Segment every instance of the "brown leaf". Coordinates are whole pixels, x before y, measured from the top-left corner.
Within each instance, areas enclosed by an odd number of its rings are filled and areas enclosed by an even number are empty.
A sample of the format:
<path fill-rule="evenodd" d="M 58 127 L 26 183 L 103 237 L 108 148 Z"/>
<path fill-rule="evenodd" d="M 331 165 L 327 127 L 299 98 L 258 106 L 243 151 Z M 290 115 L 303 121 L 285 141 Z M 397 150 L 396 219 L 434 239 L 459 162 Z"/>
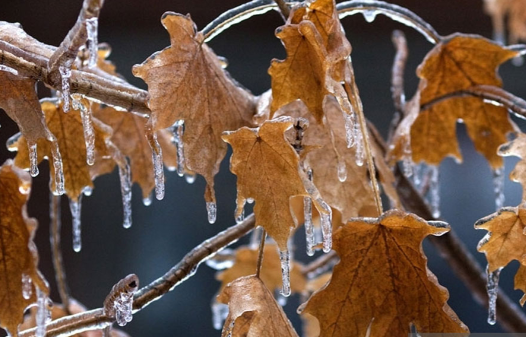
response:
<path fill-rule="evenodd" d="M 526 222 L 526 209 L 519 207 L 506 207 L 497 212 L 478 220 L 475 224 L 475 229 L 484 229 L 489 232 L 479 243 L 477 248 L 479 252 L 485 253 L 488 263 L 488 271 L 492 272 L 504 267 L 509 264 L 512 260 L 516 260 L 520 262 L 521 266 L 515 278 L 515 288 L 526 291 L 526 274 L 524 268 L 526 265 L 526 236 L 525 232 Z M 521 299 L 521 306 L 526 302 L 526 294 Z"/>
<path fill-rule="evenodd" d="M 516 156 L 522 159 L 516 163 L 514 170 L 510 174 L 510 179 L 521 184 L 523 189 L 522 202 L 526 201 L 526 138 L 526 134 L 518 132 L 517 134 L 517 138 L 507 143 L 500 146 L 497 153 L 501 156 Z"/>
<path fill-rule="evenodd" d="M 47 125 L 52 133 L 57 137 L 59 149 L 61 154 L 64 173 L 64 182 L 66 193 L 71 200 L 76 201 L 82 192 L 86 187 L 93 188 L 92 178 L 102 173 L 92 171 L 86 162 L 86 146 L 84 141 L 82 121 L 80 116 L 80 112 L 76 110 L 71 110 L 67 113 L 63 112 L 62 105 L 57 105 L 51 102 L 45 101 L 42 105 Z M 106 140 L 111 136 L 111 129 L 95 119 L 93 119 L 93 125 L 95 137 L 95 162 L 102 160 L 111 156 L 112 152 L 107 146 Z M 25 137 L 21 137 L 14 146 L 18 149 L 18 153 L 15 159 L 15 164 L 20 167 L 25 168 L 29 167 L 28 157 L 27 153 L 28 149 L 25 141 Z M 49 142 L 40 140 L 37 142 L 38 152 L 38 162 L 42 161 L 45 157 L 50 158 L 52 151 Z M 55 174 L 54 166 L 50 160 L 50 174 L 53 178 Z M 51 179 L 53 190 L 56 190 L 54 179 Z"/>
<path fill-rule="evenodd" d="M 505 30 L 504 23 L 506 16 L 508 19 L 509 44 L 515 44 L 519 42 L 519 40 L 526 40 L 526 3 L 521 0 L 485 0 L 484 5 L 486 13 L 492 17 L 494 32 L 494 37 L 504 43 L 504 38 Z"/>
<path fill-rule="evenodd" d="M 282 251 L 287 250 L 287 243 L 292 228 L 296 227 L 296 220 L 291 216 L 290 197 L 302 195 L 312 197 L 319 212 L 323 206 L 316 202 L 320 197 L 314 186 L 309 186 L 309 193 L 303 185 L 309 183 L 307 177 L 299 167 L 299 158 L 295 151 L 285 139 L 283 133 L 293 125 L 292 118 L 282 118 L 266 122 L 258 129 L 252 129 L 244 127 L 236 131 L 223 135 L 223 139 L 231 145 L 233 150 L 230 166 L 232 171 L 237 177 L 237 187 L 238 191 L 236 216 L 240 216 L 247 197 L 255 200 L 254 212 L 256 219 L 256 225 L 263 227 L 271 237 L 275 240 Z"/>
<path fill-rule="evenodd" d="M 235 255 L 235 264 L 230 268 L 217 274 L 216 278 L 222 282 L 220 292 L 227 284 L 240 277 L 255 274 L 256 270 L 258 255 L 259 251 L 246 246 L 242 246 L 237 249 Z M 264 249 L 264 256 L 259 277 L 268 289 L 272 291 L 277 290 L 281 290 L 282 283 L 281 272 L 281 264 L 276 244 L 266 243 Z M 301 271 L 303 266 L 297 262 L 291 262 L 290 280 L 291 286 L 291 292 L 300 293 L 305 289 L 306 284 L 306 280 Z"/>
<path fill-rule="evenodd" d="M 412 124 L 410 134 L 411 138 L 412 160 L 417 163 L 423 161 L 436 166 L 448 155 L 461 160 L 456 134 L 456 123 L 460 120 L 466 124 L 468 134 L 473 141 L 477 150 L 484 155 L 493 169 L 502 167 L 502 159 L 496 153 L 498 146 L 506 141 L 506 134 L 514 130 L 506 108 L 484 103 L 482 99 L 472 97 L 448 99 L 435 104 L 418 115 Z M 419 87 L 421 107 L 447 94 L 481 84 L 501 86 L 501 81 L 496 72 L 500 64 L 517 55 L 517 52 L 502 47 L 481 37 L 456 34 L 446 38 L 429 53 L 418 69 L 418 76 L 422 79 Z M 402 143 L 396 143 L 398 158 L 401 159 Z M 409 114 L 406 118 L 414 119 L 414 115 Z"/>
<path fill-rule="evenodd" d="M 302 313 L 301 317 L 303 324 L 303 329 L 302 329 L 304 337 L 316 337 L 320 336 L 320 326 L 318 321 L 315 316 L 307 313 Z M 309 295 L 309 296 L 315 291 L 319 290 L 329 282 L 332 276 L 332 273 L 326 273 L 321 275 L 314 279 L 310 280 L 307 284 L 306 289 Z"/>
<path fill-rule="evenodd" d="M 36 301 L 35 291 L 36 287 L 45 294 L 49 293 L 47 283 L 37 269 L 38 255 L 33 239 L 37 224 L 35 219 L 27 217 L 26 206 L 31 187 L 31 179 L 29 174 L 14 166 L 10 159 L 0 167 L 0 297 L 2 305 L 0 305 L 0 326 L 8 330 L 10 336 L 18 336 L 18 325 L 22 322 L 25 308 Z M 22 280 L 23 274 L 31 280 L 31 294 L 28 299 L 23 296 L 23 284 Z"/>
<path fill-rule="evenodd" d="M 185 130 L 183 138 L 185 163 L 189 169 L 203 175 L 208 185 L 205 195 L 207 202 L 215 202 L 213 178 L 219 169 L 219 165 L 226 153 L 227 147 L 221 140 L 222 132 L 252 125 L 252 117 L 255 112 L 255 102 L 251 94 L 237 85 L 222 68 L 219 59 L 204 42 L 203 34 L 197 31 L 190 17 L 170 12 L 163 14 L 162 23 L 171 35 L 171 46 L 153 55 L 142 64 L 134 66 L 133 71 L 134 75 L 143 79 L 148 85 L 150 97 L 149 104 L 152 113 L 148 126 L 153 132 L 170 127 L 178 120 L 184 120 Z"/>
<path fill-rule="evenodd" d="M 299 310 L 314 315 L 319 320 L 322 332 L 320 336 L 365 336 L 369 329 L 371 337 L 408 335 L 410 331 L 410 324 L 414 324 L 419 333 L 439 332 L 464 333 L 469 331 L 446 303 L 448 296 L 447 290 L 439 285 L 436 278 L 426 267 L 427 260 L 422 250 L 422 240 L 429 235 L 440 235 L 449 230 L 449 226 L 442 222 L 427 222 L 414 215 L 395 210 L 386 212 L 380 218 L 361 218 L 353 219 L 334 233 L 334 248 L 342 260 L 335 266 L 330 283 L 312 296 Z"/>
<path fill-rule="evenodd" d="M 249 337 L 270 336 L 275 337 L 298 336 L 279 304 L 277 304 L 273 296 L 260 279 L 254 276 L 248 276 L 239 278 L 227 285 L 218 297 L 218 301 L 229 305 L 229 312 L 222 333 L 222 337 L 239 337 L 244 336 Z"/>
<path fill-rule="evenodd" d="M 103 107 L 98 106 L 93 109 L 93 116 L 112 128 L 113 132 L 110 140 L 115 144 L 122 154 L 130 158 L 130 163 L 132 174 L 132 180 L 140 185 L 143 193 L 143 198 L 148 198 L 155 185 L 154 178 L 154 171 L 152 159 L 152 151 L 147 141 L 145 127 L 146 119 L 128 112 L 118 111 L 111 107 Z M 162 147 L 164 162 L 169 167 L 176 167 L 177 163 L 177 151 L 175 145 L 171 143 L 172 136 L 168 130 L 160 130 L 157 134 L 157 138 Z M 113 169 L 114 162 L 110 161 L 113 165 L 111 169 Z"/>

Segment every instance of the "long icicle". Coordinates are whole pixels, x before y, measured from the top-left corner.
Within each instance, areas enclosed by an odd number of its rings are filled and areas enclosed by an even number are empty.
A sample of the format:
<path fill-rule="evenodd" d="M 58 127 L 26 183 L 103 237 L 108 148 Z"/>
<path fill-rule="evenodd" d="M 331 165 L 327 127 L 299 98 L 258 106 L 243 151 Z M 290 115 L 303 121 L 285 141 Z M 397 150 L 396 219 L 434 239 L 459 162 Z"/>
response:
<path fill-rule="evenodd" d="M 315 238 L 314 233 L 314 227 L 312 219 L 312 199 L 309 197 L 304 197 L 304 224 L 306 235 L 306 245 L 307 255 L 312 256 L 314 255 Z M 312 182 L 313 174 L 311 167 L 306 169 L 308 179 Z"/>
<path fill-rule="evenodd" d="M 72 223 L 73 245 L 73 250 L 76 252 L 80 252 L 82 246 L 81 243 L 81 203 L 82 195 L 79 195 L 78 200 L 70 199 L 69 204 L 70 204 L 70 208 L 72 219 Z"/>
<path fill-rule="evenodd" d="M 502 268 L 497 269 L 491 273 L 489 270 L 489 264 L 486 269 L 487 281 L 488 305 L 488 317 L 487 321 L 490 325 L 494 325 L 496 322 L 496 308 L 498 292 L 498 286 L 500 273 Z"/>

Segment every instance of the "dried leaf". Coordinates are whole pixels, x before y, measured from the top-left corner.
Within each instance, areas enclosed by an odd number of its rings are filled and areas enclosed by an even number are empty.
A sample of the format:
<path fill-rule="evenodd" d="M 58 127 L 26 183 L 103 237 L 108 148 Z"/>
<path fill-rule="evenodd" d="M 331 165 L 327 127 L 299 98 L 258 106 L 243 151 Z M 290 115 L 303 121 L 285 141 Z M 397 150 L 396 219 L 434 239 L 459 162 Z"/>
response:
<path fill-rule="evenodd" d="M 154 171 L 152 160 L 152 151 L 147 141 L 145 127 L 146 119 L 127 112 L 118 111 L 111 107 L 103 107 L 98 106 L 93 109 L 93 116 L 112 128 L 113 132 L 110 140 L 115 144 L 122 154 L 130 158 L 130 163 L 132 174 L 132 180 L 140 185 L 143 193 L 143 198 L 148 198 L 155 185 L 153 173 Z M 166 130 L 160 130 L 157 134 L 157 138 L 162 147 L 164 162 L 169 167 L 177 167 L 177 149 L 171 142 L 172 135 Z M 112 165 L 110 172 L 116 163 L 109 161 Z"/>
<path fill-rule="evenodd" d="M 515 288 L 526 291 L 526 274 L 524 268 L 526 265 L 526 236 L 525 232 L 526 222 L 526 209 L 519 207 L 506 207 L 495 213 L 478 220 L 475 224 L 475 229 L 484 229 L 489 232 L 479 243 L 477 248 L 479 252 L 485 253 L 488 263 L 489 272 L 505 267 L 513 260 L 518 260 L 521 264 L 515 278 Z M 523 295 L 520 301 L 522 306 L 526 301 L 526 295 Z"/>
<path fill-rule="evenodd" d="M 133 71 L 134 75 L 143 79 L 148 85 L 150 97 L 149 106 L 152 112 L 148 126 L 153 132 L 170 127 L 178 120 L 184 120 L 185 130 L 183 138 L 185 163 L 187 168 L 204 176 L 208 186 L 205 195 L 207 202 L 215 202 L 213 178 L 219 169 L 219 165 L 226 153 L 227 147 L 221 140 L 222 132 L 252 125 L 252 117 L 255 112 L 255 101 L 249 92 L 239 87 L 222 68 L 219 59 L 204 42 L 203 34 L 197 31 L 190 17 L 170 12 L 163 14 L 162 23 L 171 35 L 171 46 L 153 55 L 142 64 L 134 66 Z"/>
<path fill-rule="evenodd" d="M 34 232 L 37 226 L 36 220 L 27 217 L 26 206 L 31 187 L 31 179 L 29 174 L 14 166 L 10 159 L 0 167 L 0 296 L 2 305 L 0 305 L 0 326 L 8 330 L 11 336 L 18 336 L 18 326 L 23 320 L 24 311 L 28 305 L 36 302 L 35 287 L 39 288 L 44 293 L 49 293 L 47 283 L 37 269 L 38 259 L 37 251 L 33 241 Z M 31 294 L 28 299 L 23 296 L 23 284 L 22 280 L 23 274 L 31 280 Z"/>
<path fill-rule="evenodd" d="M 427 269 L 425 256 L 421 248 L 422 240 L 429 235 L 441 235 L 449 230 L 449 226 L 442 222 L 427 222 L 414 215 L 395 210 L 386 212 L 380 218 L 358 218 L 352 220 L 334 234 L 334 248 L 342 260 L 335 266 L 330 283 L 312 296 L 299 310 L 314 315 L 319 320 L 322 332 L 320 336 L 365 336 L 369 329 L 371 337 L 386 336 L 403 336 L 409 334 L 411 322 L 419 333 L 439 332 L 464 333 L 469 331 L 446 303 L 448 296 L 447 290 L 439 285 L 435 276 Z"/>
<path fill-rule="evenodd" d="M 504 21 L 506 17 L 508 18 L 509 44 L 515 44 L 519 42 L 519 40 L 526 40 L 526 3 L 521 0 L 484 0 L 485 10 L 492 18 L 494 29 L 494 37 L 500 42 L 504 43 L 504 34 L 505 32 Z"/>
<path fill-rule="evenodd" d="M 466 124 L 468 134 L 473 141 L 477 150 L 484 155 L 493 169 L 502 167 L 502 159 L 496 153 L 498 146 L 506 141 L 506 134 L 513 130 L 506 108 L 485 103 L 482 99 L 472 97 L 448 99 L 433 105 L 428 109 L 420 113 L 412 124 L 410 133 L 412 158 L 414 162 L 424 161 L 432 165 L 438 165 L 447 155 L 461 160 L 456 134 L 456 123 L 460 120 Z M 501 86 L 501 81 L 496 72 L 500 64 L 517 55 L 517 52 L 502 47 L 481 37 L 456 34 L 446 38 L 429 53 L 418 69 L 418 76 L 422 79 L 419 87 L 421 107 L 447 94 L 481 84 L 488 85 Z M 402 144 L 398 142 L 394 150 L 399 160 L 402 156 Z M 413 119 L 415 115 L 409 114 L 406 118 Z"/>
<path fill-rule="evenodd" d="M 287 250 L 287 242 L 292 229 L 297 225 L 291 214 L 290 201 L 291 197 L 300 195 L 312 197 L 318 210 L 323 212 L 322 206 L 316 201 L 320 199 L 318 192 L 313 185 L 306 189 L 304 185 L 309 183 L 304 173 L 299 167 L 299 158 L 295 151 L 284 137 L 284 132 L 292 126 L 293 122 L 291 118 L 283 118 L 265 122 L 259 129 L 252 129 L 244 127 L 234 132 L 229 132 L 222 138 L 232 146 L 233 152 L 231 159 L 231 171 L 238 176 L 237 187 L 238 191 L 237 202 L 238 207 L 236 216 L 240 215 L 242 211 L 240 205 L 244 205 L 247 198 L 255 199 L 254 213 L 256 218 L 256 225 L 263 227 L 271 237 L 275 240 L 282 251 Z"/>
<path fill-rule="evenodd" d="M 242 276 L 255 275 L 259 250 L 244 246 L 237 248 L 235 255 L 235 261 L 232 267 L 224 271 L 217 274 L 216 278 L 222 282 L 220 291 L 225 288 L 227 284 Z M 274 244 L 266 243 L 264 249 L 264 256 L 259 277 L 266 287 L 272 291 L 277 290 L 281 290 L 282 283 L 281 272 L 281 266 L 277 246 Z M 291 292 L 300 293 L 305 289 L 306 284 L 306 280 L 301 271 L 303 266 L 297 262 L 291 262 L 291 270 L 290 274 Z"/>
<path fill-rule="evenodd" d="M 62 159 L 64 174 L 64 181 L 66 193 L 71 200 L 77 201 L 79 196 L 86 187 L 93 188 L 92 178 L 102 173 L 92 171 L 86 162 L 86 146 L 83 137 L 83 129 L 80 111 L 72 110 L 65 114 L 62 109 L 62 105 L 57 105 L 51 102 L 45 101 L 42 106 L 47 124 L 50 130 L 57 138 Z M 95 119 L 93 119 L 93 125 L 95 137 L 95 162 L 111 156 L 112 152 L 107 146 L 107 140 L 111 135 L 111 129 Z M 18 153 L 15 159 L 15 164 L 19 167 L 25 168 L 29 167 L 28 154 L 28 149 L 24 137 L 21 137 L 14 146 L 18 149 Z M 49 143 L 40 139 L 37 143 L 38 149 L 38 162 L 40 162 L 45 158 L 50 158 L 52 152 Z M 50 161 L 50 174 L 53 178 L 55 173 L 52 161 Z M 55 180 L 51 179 L 53 190 L 55 190 Z"/>
<path fill-rule="evenodd" d="M 218 301 L 229 305 L 229 312 L 222 333 L 222 337 L 239 337 L 244 336 L 248 337 L 271 336 L 277 337 L 298 336 L 279 304 L 277 304 L 273 296 L 260 279 L 254 276 L 248 276 L 239 278 L 227 285 L 218 297 Z"/>
<path fill-rule="evenodd" d="M 507 143 L 500 146 L 497 153 L 501 156 L 516 156 L 522 159 L 516 164 L 514 169 L 510 174 L 510 179 L 521 184 L 523 189 L 523 194 L 522 199 L 523 203 L 526 202 L 526 161 L 523 159 L 526 159 L 526 134 L 522 133 L 517 133 L 517 138 Z"/>
<path fill-rule="evenodd" d="M 315 316 L 304 312 L 301 316 L 303 324 L 303 329 L 302 329 L 304 337 L 316 337 L 320 336 L 320 326 L 318 321 Z M 332 277 L 332 273 L 326 273 L 321 275 L 316 278 L 311 280 L 307 283 L 306 290 L 309 296 L 314 292 L 320 289 L 328 283 Z"/>

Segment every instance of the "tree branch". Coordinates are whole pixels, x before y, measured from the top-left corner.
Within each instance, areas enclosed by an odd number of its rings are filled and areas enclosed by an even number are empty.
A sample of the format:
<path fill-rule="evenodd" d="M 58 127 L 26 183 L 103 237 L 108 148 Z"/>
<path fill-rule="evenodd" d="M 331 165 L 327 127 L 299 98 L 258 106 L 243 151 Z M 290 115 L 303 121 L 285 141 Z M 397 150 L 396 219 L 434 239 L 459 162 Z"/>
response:
<path fill-rule="evenodd" d="M 391 87 L 392 97 L 395 109 L 395 113 L 390 125 L 388 139 L 391 140 L 396 129 L 399 123 L 405 114 L 405 104 L 404 79 L 404 73 L 408 55 L 407 41 L 403 32 L 399 30 L 395 30 L 392 34 L 392 41 L 395 47 L 396 51 L 395 57 L 393 63 L 391 75 Z"/>

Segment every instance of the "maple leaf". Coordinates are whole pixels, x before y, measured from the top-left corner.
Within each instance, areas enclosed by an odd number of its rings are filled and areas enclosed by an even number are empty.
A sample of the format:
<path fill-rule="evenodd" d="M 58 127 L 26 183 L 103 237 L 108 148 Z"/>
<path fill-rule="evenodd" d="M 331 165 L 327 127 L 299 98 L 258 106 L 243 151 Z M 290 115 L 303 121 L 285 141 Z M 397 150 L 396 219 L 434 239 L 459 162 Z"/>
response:
<path fill-rule="evenodd" d="M 64 173 L 64 184 L 66 193 L 71 200 L 76 201 L 85 188 L 93 188 L 92 180 L 101 173 L 90 169 L 86 162 L 86 146 L 83 140 L 83 127 L 80 112 L 76 110 L 71 110 L 67 113 L 63 112 L 62 105 L 56 105 L 55 103 L 44 101 L 41 106 L 45 116 L 46 122 L 50 130 L 58 138 L 58 144 L 62 158 Z M 92 120 L 95 138 L 95 162 L 111 156 L 112 152 L 107 145 L 108 138 L 111 136 L 111 129 L 95 119 Z M 13 146 L 18 149 L 18 153 L 15 159 L 15 164 L 19 167 L 25 168 L 29 167 L 28 156 L 27 154 L 28 150 L 24 137 L 21 137 Z M 38 153 L 38 162 L 51 156 L 52 150 L 48 142 L 40 140 L 36 143 L 41 150 Z M 50 160 L 50 173 L 53 178 L 55 172 L 54 166 Z M 55 180 L 51 180 L 54 191 L 56 189 Z"/>
<path fill-rule="evenodd" d="M 134 66 L 133 71 L 134 75 L 141 78 L 147 83 L 150 96 L 149 105 L 152 112 L 147 128 L 156 131 L 170 127 L 179 120 L 184 120 L 185 130 L 183 138 L 185 165 L 191 170 L 204 176 L 207 183 L 205 198 L 207 202 L 215 202 L 214 183 L 213 178 L 219 169 L 219 165 L 226 153 L 227 147 L 221 140 L 222 131 L 235 130 L 243 126 L 252 126 L 252 117 L 255 112 L 255 102 L 251 94 L 237 85 L 222 68 L 220 60 L 205 43 L 203 34 L 197 30 L 189 16 L 168 12 L 162 16 L 162 23 L 171 36 L 171 46 L 153 55 L 142 64 Z"/>
<path fill-rule="evenodd" d="M 361 218 L 353 219 L 334 233 L 334 247 L 341 260 L 335 267 L 329 284 L 314 294 L 299 310 L 315 316 L 319 320 L 322 336 L 365 336 L 369 329 L 370 337 L 387 336 L 403 336 L 409 334 L 411 322 L 419 333 L 437 332 L 464 333 L 469 331 L 447 304 L 448 294 L 447 290 L 439 285 L 436 278 L 426 267 L 427 260 L 422 250 L 422 240 L 429 235 L 441 235 L 449 230 L 449 226 L 444 222 L 425 221 L 415 215 L 396 210 L 385 212 L 380 218 Z"/>
<path fill-rule="evenodd" d="M 510 179 L 521 184 L 523 189 L 523 193 L 522 198 L 523 202 L 526 201 L 526 161 L 523 159 L 526 159 L 526 134 L 519 132 L 514 140 L 500 146 L 497 153 L 501 156 L 516 156 L 522 159 L 516 164 L 514 169 L 510 174 Z"/>
<path fill-rule="evenodd" d="M 519 207 L 504 207 L 497 212 L 480 219 L 475 224 L 475 229 L 484 229 L 489 232 L 479 243 L 477 248 L 479 252 L 485 253 L 488 263 L 488 272 L 493 272 L 508 265 L 512 260 L 516 260 L 520 262 L 521 266 L 515 277 L 515 289 L 521 289 L 524 293 L 526 290 L 526 272 L 524 268 L 526 264 L 525 256 L 526 252 L 526 236 L 525 232 L 526 222 L 526 209 Z M 522 306 L 526 301 L 526 294 L 519 300 Z"/>
<path fill-rule="evenodd" d="M 143 118 L 128 112 L 118 111 L 111 107 L 104 107 L 96 106 L 93 110 L 93 116 L 107 125 L 111 127 L 113 131 L 110 139 L 120 151 L 124 155 L 130 158 L 130 164 L 132 175 L 132 181 L 138 183 L 141 187 L 144 198 L 148 198 L 155 185 L 153 173 L 152 151 L 145 136 L 145 126 L 146 120 Z M 159 130 L 157 134 L 157 138 L 162 148 L 164 162 L 169 167 L 176 167 L 177 163 L 177 150 L 175 146 L 171 141 L 172 136 L 168 130 Z M 115 165 L 114 161 L 110 161 L 111 168 L 105 169 L 111 171 Z"/>
<path fill-rule="evenodd" d="M 502 167 L 502 158 L 496 154 L 497 147 L 505 142 L 507 133 L 514 130 L 506 108 L 485 103 L 482 99 L 471 97 L 466 98 L 453 98 L 434 104 L 426 110 L 419 113 L 416 117 L 411 113 L 405 117 L 413 120 L 410 131 L 410 138 L 412 158 L 414 162 L 424 161 L 432 165 L 438 165 L 447 155 L 462 160 L 456 136 L 456 124 L 460 119 L 466 125 L 467 131 L 477 150 L 484 155 L 493 169 Z M 419 87 L 420 105 L 423 106 L 442 96 L 479 84 L 501 86 L 501 81 L 496 72 L 497 66 L 518 54 L 516 52 L 502 47 L 481 37 L 455 34 L 446 38 L 431 50 L 416 72 L 421 79 Z M 397 142 L 395 151 L 400 159 L 403 144 Z M 405 127 L 400 132 L 407 132 Z"/>
<path fill-rule="evenodd" d="M 7 329 L 11 336 L 18 336 L 18 326 L 23 320 L 23 314 L 26 307 L 36 301 L 35 291 L 36 287 L 45 294 L 49 293 L 47 283 L 37 269 L 38 255 L 33 239 L 37 224 L 35 219 L 27 217 L 26 206 L 31 186 L 31 179 L 29 174 L 14 166 L 12 160 L 7 160 L 0 168 L 0 297 L 2 305 L 0 305 L 0 326 Z M 23 284 L 22 280 L 24 276 L 30 278 L 30 293 L 23 294 Z"/>
<path fill-rule="evenodd" d="M 239 278 L 227 285 L 218 297 L 218 301 L 229 305 L 229 312 L 222 333 L 222 337 L 238 337 L 245 336 L 249 337 L 270 336 L 290 337 L 294 336 L 298 336 L 279 304 L 277 304 L 273 296 L 260 279 L 255 276 L 248 276 Z"/>
<path fill-rule="evenodd" d="M 296 222 L 291 213 L 290 198 L 294 196 L 310 196 L 319 211 L 327 215 L 328 206 L 324 207 L 318 192 L 314 186 L 305 187 L 309 182 L 305 174 L 299 167 L 299 158 L 292 146 L 287 142 L 284 136 L 285 131 L 293 126 L 293 119 L 285 117 L 266 122 L 258 129 L 252 129 L 244 127 L 234 132 L 230 132 L 223 135 L 223 139 L 232 146 L 233 152 L 230 165 L 232 171 L 237 177 L 237 202 L 238 208 L 235 216 L 240 216 L 247 197 L 255 200 L 254 212 L 256 219 L 256 225 L 262 226 L 277 243 L 281 251 L 286 251 L 287 243 L 292 228 L 296 227 Z"/>
<path fill-rule="evenodd" d="M 216 279 L 222 282 L 221 289 L 224 289 L 227 284 L 242 276 L 255 275 L 259 251 L 246 246 L 237 248 L 235 255 L 235 261 L 233 266 L 222 272 L 217 274 Z M 264 249 L 264 255 L 259 277 L 268 289 L 273 290 L 281 290 L 282 283 L 281 272 L 281 266 L 277 246 L 274 244 L 266 243 Z M 290 279 L 291 278 L 291 292 L 301 293 L 305 288 L 306 284 L 306 280 L 301 271 L 303 266 L 295 261 L 291 265 Z"/>

